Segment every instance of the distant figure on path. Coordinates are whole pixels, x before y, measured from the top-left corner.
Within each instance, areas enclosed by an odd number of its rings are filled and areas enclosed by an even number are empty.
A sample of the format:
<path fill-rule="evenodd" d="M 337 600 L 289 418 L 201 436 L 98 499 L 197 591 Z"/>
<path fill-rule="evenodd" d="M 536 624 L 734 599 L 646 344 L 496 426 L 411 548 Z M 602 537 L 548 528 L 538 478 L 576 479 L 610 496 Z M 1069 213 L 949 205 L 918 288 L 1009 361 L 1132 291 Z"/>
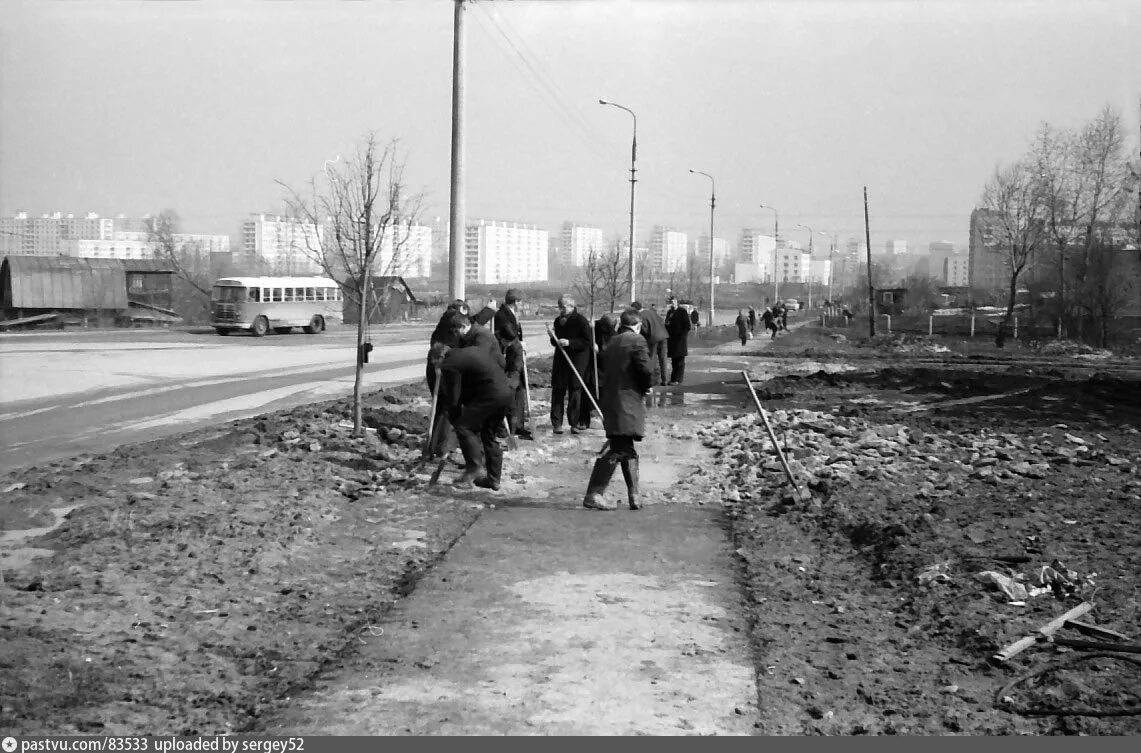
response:
<path fill-rule="evenodd" d="M 669 306 L 665 319 L 665 325 L 667 332 L 667 352 L 671 360 L 671 372 L 669 384 L 681 384 L 684 378 L 685 360 L 688 354 L 688 336 L 692 326 L 690 317 L 686 309 L 679 305 L 676 297 L 670 297 Z"/>
<path fill-rule="evenodd" d="M 751 333 L 749 327 L 749 320 L 745 313 L 744 309 L 740 309 L 736 320 L 736 324 L 739 338 L 743 347 L 747 345 L 748 338 Z"/>

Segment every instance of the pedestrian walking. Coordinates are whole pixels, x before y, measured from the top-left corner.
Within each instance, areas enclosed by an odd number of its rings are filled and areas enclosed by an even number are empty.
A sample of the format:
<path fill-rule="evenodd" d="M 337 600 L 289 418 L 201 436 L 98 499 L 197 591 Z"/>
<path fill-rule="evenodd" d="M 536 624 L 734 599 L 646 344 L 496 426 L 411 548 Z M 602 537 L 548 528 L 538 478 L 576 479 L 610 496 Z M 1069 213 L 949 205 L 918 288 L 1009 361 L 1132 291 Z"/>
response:
<path fill-rule="evenodd" d="M 452 348 L 441 342 L 432 347 L 433 367 L 439 367 L 441 376 L 439 401 L 453 428 L 465 462 L 464 471 L 454 483 L 458 486 L 476 486 L 496 490 L 500 488 L 503 463 L 503 448 L 499 443 L 498 434 L 513 396 L 503 368 L 485 349 L 477 347 Z"/>
<path fill-rule="evenodd" d="M 654 371 L 654 384 L 666 385 L 666 355 L 668 333 L 661 315 L 652 307 L 644 308 L 642 302 L 634 301 L 631 305 L 632 309 L 638 312 L 642 322 L 641 326 L 642 334 L 646 338 L 651 361 Z"/>
<path fill-rule="evenodd" d="M 749 323 L 748 318 L 745 313 L 744 309 L 740 309 L 736 320 L 736 324 L 739 338 L 743 347 L 747 345 L 747 342 L 751 332 L 749 328 Z"/>
<path fill-rule="evenodd" d="M 572 363 L 556 352 L 554 356 L 551 380 L 551 400 L 550 419 L 554 434 L 562 434 L 564 414 L 573 433 L 578 434 L 583 427 L 581 421 L 583 396 L 581 384 L 572 371 L 572 367 L 584 381 L 590 368 L 591 346 L 591 326 L 589 321 L 578 312 L 573 297 L 563 294 L 558 300 L 560 312 L 553 322 L 554 335 L 551 339 L 551 346 L 561 346 Z"/>
<path fill-rule="evenodd" d="M 771 339 L 775 339 L 778 332 L 778 328 L 774 311 L 770 307 L 766 306 L 762 314 L 762 322 L 766 330 L 770 332 L 771 336 Z"/>
<path fill-rule="evenodd" d="M 645 436 L 645 412 L 644 397 L 650 390 L 653 383 L 653 373 L 647 344 L 641 332 L 641 320 L 636 310 L 629 309 L 621 314 L 619 330 L 602 352 L 600 361 L 602 380 L 599 400 L 607 441 L 606 451 L 594 464 L 582 505 L 589 509 L 612 510 L 617 506 L 606 502 L 603 495 L 617 466 L 621 466 L 627 490 L 628 507 L 633 511 L 641 508 L 639 481 L 639 458 L 635 445 Z"/>
<path fill-rule="evenodd" d="M 684 378 L 685 360 L 688 354 L 688 336 L 693 324 L 686 309 L 680 306 L 676 298 L 670 297 L 669 306 L 664 322 L 667 333 L 667 353 L 671 360 L 671 371 L 669 384 L 681 384 Z"/>
<path fill-rule="evenodd" d="M 700 327 L 700 315 L 698 309 L 694 305 L 690 311 L 689 315 L 691 320 L 692 328 L 696 329 Z"/>
<path fill-rule="evenodd" d="M 782 302 L 781 304 L 780 321 L 781 330 L 788 331 L 788 326 L 787 322 L 789 309 L 787 305 Z"/>
<path fill-rule="evenodd" d="M 748 308 L 748 325 L 750 333 L 755 333 L 755 328 L 757 321 L 757 315 L 756 311 L 754 307 L 750 305 Z"/>

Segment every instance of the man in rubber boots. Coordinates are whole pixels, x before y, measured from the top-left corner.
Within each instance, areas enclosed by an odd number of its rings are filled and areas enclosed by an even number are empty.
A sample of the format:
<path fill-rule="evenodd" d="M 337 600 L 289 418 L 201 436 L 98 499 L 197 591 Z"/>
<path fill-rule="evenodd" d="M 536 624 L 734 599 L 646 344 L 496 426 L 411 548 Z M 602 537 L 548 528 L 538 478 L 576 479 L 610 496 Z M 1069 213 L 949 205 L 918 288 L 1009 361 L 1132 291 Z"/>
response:
<path fill-rule="evenodd" d="M 653 370 L 646 341 L 641 332 L 641 322 L 638 312 L 630 309 L 621 314 L 619 330 L 600 355 L 600 402 L 608 445 L 606 453 L 595 462 L 582 505 L 589 509 L 612 510 L 617 506 L 606 502 L 603 496 L 616 467 L 621 465 L 627 488 L 628 504 L 631 510 L 641 509 L 639 493 L 639 459 L 634 443 L 642 440 L 645 433 L 645 412 L 644 397 L 650 390 L 653 383 Z"/>
<path fill-rule="evenodd" d="M 514 391 L 514 400 L 508 416 L 509 427 L 513 434 L 524 439 L 533 439 L 532 432 L 525 426 L 527 376 L 523 367 L 524 350 L 522 329 L 518 317 L 522 294 L 516 289 L 509 289 L 505 295 L 504 302 L 499 308 L 494 317 L 493 329 L 495 337 L 506 360 L 506 370 L 509 382 Z"/>
<path fill-rule="evenodd" d="M 551 345 L 556 348 L 552 369 L 550 417 L 553 433 L 563 434 L 564 411 L 572 433 L 578 434 L 582 429 L 582 401 L 588 399 L 582 393 L 582 387 L 574 372 L 585 379 L 585 375 L 590 366 L 592 343 L 590 322 L 578 312 L 573 298 L 564 294 L 557 299 L 561 314 L 554 320 Z M 564 356 L 558 352 L 559 345 L 573 363 L 573 368 Z"/>
<path fill-rule="evenodd" d="M 438 343 L 432 349 L 433 359 L 440 368 L 441 378 L 439 400 L 451 423 L 465 461 L 464 473 L 454 482 L 454 486 L 477 486 L 493 490 L 499 490 L 502 475 L 503 449 L 497 436 L 513 396 L 502 365 L 494 360 L 485 348 L 477 347 L 449 348 L 446 344 Z"/>

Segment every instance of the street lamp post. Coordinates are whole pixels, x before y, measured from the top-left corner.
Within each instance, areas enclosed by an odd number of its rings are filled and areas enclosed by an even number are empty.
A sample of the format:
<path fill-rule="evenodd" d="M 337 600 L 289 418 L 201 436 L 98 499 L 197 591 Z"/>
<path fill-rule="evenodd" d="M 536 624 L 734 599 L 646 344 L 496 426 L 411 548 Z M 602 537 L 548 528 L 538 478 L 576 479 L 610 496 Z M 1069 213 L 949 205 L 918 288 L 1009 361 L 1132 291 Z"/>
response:
<path fill-rule="evenodd" d="M 809 232 L 809 263 L 805 278 L 807 293 L 807 308 L 811 310 L 812 296 L 812 290 L 811 286 L 812 282 L 811 275 L 812 259 L 814 251 L 814 238 L 815 232 L 811 227 L 799 222 L 796 226 Z"/>
<path fill-rule="evenodd" d="M 710 274 L 709 293 L 709 305 L 707 326 L 712 327 L 714 318 L 714 219 L 715 197 L 715 182 L 713 176 L 701 171 L 690 169 L 689 173 L 701 174 L 710 179 L 711 183 L 710 230 L 709 235 L 709 270 Z"/>
<path fill-rule="evenodd" d="M 629 250 L 628 284 L 631 302 L 637 300 L 635 285 L 636 281 L 635 266 L 635 194 L 636 172 L 636 131 L 637 121 L 636 114 L 630 109 L 622 105 L 603 99 L 599 99 L 599 105 L 608 105 L 617 107 L 631 114 L 633 121 L 633 133 L 631 153 L 630 182 L 631 187 L 630 194 Z"/>
<path fill-rule="evenodd" d="M 762 203 L 759 208 L 769 209 L 774 212 L 774 241 L 773 264 L 774 296 L 774 305 L 779 297 L 779 281 L 777 273 L 777 264 L 779 241 L 779 214 L 776 208 Z"/>

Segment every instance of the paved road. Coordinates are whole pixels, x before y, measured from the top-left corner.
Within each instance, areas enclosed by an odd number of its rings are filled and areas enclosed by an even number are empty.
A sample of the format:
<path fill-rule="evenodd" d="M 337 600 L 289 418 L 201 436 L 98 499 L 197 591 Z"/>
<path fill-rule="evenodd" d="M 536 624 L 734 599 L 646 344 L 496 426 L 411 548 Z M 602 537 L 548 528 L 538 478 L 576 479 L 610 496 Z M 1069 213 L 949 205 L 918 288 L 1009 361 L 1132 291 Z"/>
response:
<path fill-rule="evenodd" d="M 211 330 L 124 330 L 0 335 L 0 473 L 77 454 L 106 452 L 122 444 L 145 441 L 247 416 L 352 394 L 355 330 L 341 327 L 318 336 L 288 335 L 219 337 Z M 422 380 L 430 324 L 379 328 L 372 332 L 374 348 L 365 372 L 366 388 Z M 552 351 L 543 333 L 543 321 L 523 324 L 529 354 L 536 357 Z"/>

